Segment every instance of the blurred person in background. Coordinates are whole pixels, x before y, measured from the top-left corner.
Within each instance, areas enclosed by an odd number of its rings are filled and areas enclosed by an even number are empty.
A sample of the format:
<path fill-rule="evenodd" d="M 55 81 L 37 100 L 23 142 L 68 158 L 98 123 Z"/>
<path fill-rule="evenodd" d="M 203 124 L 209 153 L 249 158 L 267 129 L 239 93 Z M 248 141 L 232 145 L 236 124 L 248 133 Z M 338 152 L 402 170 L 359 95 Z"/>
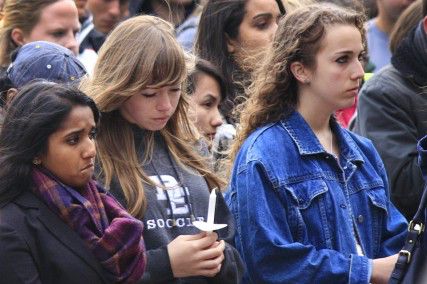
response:
<path fill-rule="evenodd" d="M 195 52 L 197 56 L 210 62 L 219 68 L 225 80 L 227 91 L 227 98 L 221 109 L 226 121 L 233 124 L 238 122 L 238 115 L 233 115 L 234 108 L 242 101 L 241 97 L 245 97 L 245 87 L 249 84 L 251 72 L 262 59 L 262 53 L 270 46 L 277 28 L 277 22 L 285 12 L 282 0 L 210 0 L 205 5 L 200 20 Z"/>
<path fill-rule="evenodd" d="M 79 4 L 82 17 L 80 19 L 82 26 L 81 30 L 77 36 L 80 45 L 79 52 L 79 58 L 85 66 L 89 73 L 91 74 L 97 59 L 97 53 L 104 42 L 107 36 L 118 24 L 129 16 L 128 6 L 129 4 L 129 0 L 88 0 L 84 1 L 80 0 L 80 2 L 87 2 L 86 4 L 82 3 Z"/>
<path fill-rule="evenodd" d="M 211 144 L 215 136 L 217 128 L 222 125 L 222 117 L 220 113 L 220 106 L 225 97 L 226 91 L 224 81 L 224 79 L 218 69 L 208 61 L 201 59 L 196 59 L 195 65 L 188 75 L 186 84 L 186 91 L 190 98 L 189 103 L 189 116 L 194 122 L 198 130 Z"/>
<path fill-rule="evenodd" d="M 209 150 L 207 154 L 211 156 L 215 172 L 225 177 L 225 159 L 232 140 L 235 135 L 235 130 L 233 126 L 229 124 L 224 124 L 223 118 L 220 112 L 220 107 L 225 99 L 227 93 L 224 79 L 219 69 L 209 62 L 202 59 L 197 59 L 194 68 L 190 72 L 187 78 L 186 87 L 186 91 L 190 98 L 189 103 L 189 117 L 195 124 L 198 130 L 203 136 L 208 143 Z M 227 140 L 222 136 L 228 134 Z M 216 134 L 221 131 L 221 135 Z"/>
<path fill-rule="evenodd" d="M 391 55 L 389 47 L 389 36 L 399 16 L 414 0 L 376 0 L 376 2 L 378 13 L 376 17 L 367 22 L 367 37 L 368 57 L 373 66 L 373 70 L 368 70 L 374 72 L 375 72 L 390 63 Z"/>
<path fill-rule="evenodd" d="M 186 51 L 190 52 L 192 51 L 196 36 L 201 12 L 201 4 L 199 0 L 130 0 L 129 10 L 131 15 L 140 15 L 144 14 L 157 16 L 172 23 L 175 27 L 177 40 Z"/>
<path fill-rule="evenodd" d="M 74 54 L 78 55 L 78 43 L 76 39 L 76 35 L 80 28 L 78 13 L 75 3 L 71 0 L 36 0 L 32 1 L 6 0 L 2 15 L 0 30 L 0 67 L 5 70 L 11 62 L 11 53 L 18 47 L 30 42 L 41 40 L 53 42 L 63 46 L 71 50 Z"/>
<path fill-rule="evenodd" d="M 43 79 L 47 81 L 55 82 L 63 84 L 76 84 L 86 75 L 86 71 L 83 65 L 74 55 L 71 51 L 61 46 L 51 42 L 41 41 L 36 41 L 25 44 L 14 51 L 12 55 L 12 62 L 9 66 L 6 71 L 0 79 L 0 121 L 3 121 L 4 113 L 9 103 L 19 90 L 27 84 L 36 79 Z"/>
<path fill-rule="evenodd" d="M 393 53 L 390 64 L 378 72 L 366 82 L 360 92 L 356 118 L 352 130 L 356 133 L 371 139 L 383 159 L 390 183 L 391 199 L 400 211 L 404 214 L 407 219 L 411 219 L 417 210 L 424 186 L 424 181 L 417 163 L 417 141 L 427 134 L 427 98 L 426 94 L 427 80 L 427 0 L 415 2 L 398 20 L 393 35 Z M 413 20 L 419 16 L 418 22 Z"/>

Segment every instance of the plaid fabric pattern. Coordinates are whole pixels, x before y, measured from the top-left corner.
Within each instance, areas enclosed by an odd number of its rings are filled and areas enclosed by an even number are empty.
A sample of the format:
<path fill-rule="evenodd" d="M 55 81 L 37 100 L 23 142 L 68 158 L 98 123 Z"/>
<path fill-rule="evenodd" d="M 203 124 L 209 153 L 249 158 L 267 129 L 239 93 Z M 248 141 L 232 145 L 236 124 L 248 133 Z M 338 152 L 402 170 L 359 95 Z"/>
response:
<path fill-rule="evenodd" d="M 78 234 L 108 273 L 115 283 L 134 283 L 142 277 L 145 268 L 146 260 L 145 249 L 142 235 L 143 231 L 143 226 L 142 222 L 134 218 L 112 197 L 94 181 L 91 181 L 79 192 L 63 184 L 45 169 L 34 168 L 32 175 L 34 184 L 32 190 L 45 204 Z"/>

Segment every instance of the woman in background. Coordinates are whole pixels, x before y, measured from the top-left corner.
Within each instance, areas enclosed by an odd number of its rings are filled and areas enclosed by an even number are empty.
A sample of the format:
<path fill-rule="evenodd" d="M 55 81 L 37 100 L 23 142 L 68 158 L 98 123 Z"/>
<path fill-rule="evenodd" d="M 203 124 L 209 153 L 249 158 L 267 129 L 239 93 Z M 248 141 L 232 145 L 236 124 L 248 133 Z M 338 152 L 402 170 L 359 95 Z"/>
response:
<path fill-rule="evenodd" d="M 263 52 L 271 43 L 277 28 L 277 22 L 281 16 L 285 14 L 283 3 L 279 0 L 210 0 L 205 5 L 200 19 L 197 39 L 195 47 L 195 52 L 197 56 L 208 61 L 219 67 L 225 80 L 226 87 L 228 92 L 226 100 L 222 107 L 222 111 L 228 123 L 237 123 L 239 118 L 233 115 L 233 108 L 244 100 L 238 98 L 245 95 L 245 88 L 250 80 L 250 74 L 256 65 L 260 62 Z"/>
<path fill-rule="evenodd" d="M 33 41 L 41 40 L 53 42 L 70 49 L 76 56 L 78 52 L 78 44 L 75 36 L 80 28 L 77 9 L 73 0 L 38 0 L 32 1 L 6 0 L 2 14 L 0 32 L 0 67 L 7 68 L 11 61 L 11 53 L 18 47 Z"/>
<path fill-rule="evenodd" d="M 225 97 L 226 91 L 223 77 L 219 71 L 214 65 L 207 61 L 202 59 L 197 59 L 194 68 L 188 75 L 186 87 L 186 91 L 190 98 L 189 103 L 189 115 L 199 131 L 208 141 L 212 142 L 215 136 L 217 128 L 222 125 L 222 118 L 220 112 L 220 106 Z"/>

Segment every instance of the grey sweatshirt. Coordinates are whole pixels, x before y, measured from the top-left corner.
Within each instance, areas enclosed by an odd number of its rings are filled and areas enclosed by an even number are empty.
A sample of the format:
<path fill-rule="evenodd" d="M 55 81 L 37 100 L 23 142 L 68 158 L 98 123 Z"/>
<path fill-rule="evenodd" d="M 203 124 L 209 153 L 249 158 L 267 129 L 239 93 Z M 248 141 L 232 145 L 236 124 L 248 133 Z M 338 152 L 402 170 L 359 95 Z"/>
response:
<path fill-rule="evenodd" d="M 202 277 L 174 278 L 166 246 L 179 235 L 191 235 L 201 232 L 192 225 L 192 218 L 199 220 L 206 220 L 210 192 L 205 179 L 189 168 L 184 169 L 172 159 L 160 134 L 156 133 L 154 150 L 152 160 L 147 164 L 143 165 L 144 172 L 157 184 L 164 184 L 167 190 L 160 186 L 156 187 L 144 185 L 147 202 L 147 209 L 142 220 L 144 224 L 144 239 L 147 251 L 147 266 L 141 283 L 239 283 L 243 272 L 243 264 L 238 253 L 234 247 L 230 245 L 234 237 L 235 227 L 233 219 L 221 194 L 217 194 L 215 223 L 228 223 L 227 227 L 217 231 L 219 238 L 226 240 L 226 247 L 224 253 L 225 258 L 222 264 L 221 271 L 213 278 Z M 122 204 L 127 205 L 123 193 L 118 183 L 113 181 L 110 191 Z M 139 145 L 140 155 L 142 155 L 144 147 L 142 140 L 144 132 L 136 133 L 135 145 Z"/>

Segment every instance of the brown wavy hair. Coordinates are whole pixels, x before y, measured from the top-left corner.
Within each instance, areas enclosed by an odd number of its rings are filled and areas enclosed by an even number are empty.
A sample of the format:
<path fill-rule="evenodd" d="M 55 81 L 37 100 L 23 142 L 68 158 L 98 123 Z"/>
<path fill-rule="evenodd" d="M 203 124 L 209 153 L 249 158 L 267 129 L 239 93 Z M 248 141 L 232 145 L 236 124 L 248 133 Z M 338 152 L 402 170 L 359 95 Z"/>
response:
<path fill-rule="evenodd" d="M 156 87 L 175 84 L 182 84 L 187 74 L 186 62 L 184 52 L 175 39 L 173 26 L 160 18 L 145 15 L 132 18 L 123 22 L 113 30 L 99 51 L 99 57 L 92 77 L 83 81 L 81 87 L 87 94 L 93 98 L 102 113 L 97 140 L 98 157 L 103 171 L 101 175 L 105 185 L 109 187 L 113 177 L 117 177 L 127 202 L 129 211 L 133 216 L 142 217 L 146 207 L 146 201 L 143 184 L 153 184 L 143 170 L 141 164 L 151 159 L 154 142 L 154 132 L 149 131 L 145 138 L 147 149 L 144 149 L 144 156 L 141 161 L 138 157 L 131 124 L 121 116 L 119 109 L 125 100 L 134 95 L 139 93 L 149 85 Z M 195 129 L 187 117 L 188 104 L 186 95 L 183 91 L 176 110 L 165 127 L 160 132 L 174 160 L 181 165 L 195 169 L 200 175 L 204 176 L 210 188 L 223 187 L 224 183 L 210 171 L 204 159 L 193 150 L 196 142 Z"/>
<path fill-rule="evenodd" d="M 280 20 L 272 46 L 268 52 L 263 64 L 255 71 L 254 80 L 248 90 L 249 97 L 247 101 L 240 106 L 241 122 L 235 142 L 231 148 L 230 158 L 232 162 L 245 139 L 257 128 L 272 122 L 276 122 L 285 117 L 296 108 L 298 101 L 298 87 L 296 79 L 289 68 L 293 62 L 300 62 L 308 68 L 316 68 L 316 54 L 320 48 L 328 27 L 335 25 L 350 25 L 356 27 L 361 33 L 364 46 L 366 47 L 364 26 L 365 18 L 363 14 L 331 4 L 324 3 L 305 6 L 297 9 Z"/>

